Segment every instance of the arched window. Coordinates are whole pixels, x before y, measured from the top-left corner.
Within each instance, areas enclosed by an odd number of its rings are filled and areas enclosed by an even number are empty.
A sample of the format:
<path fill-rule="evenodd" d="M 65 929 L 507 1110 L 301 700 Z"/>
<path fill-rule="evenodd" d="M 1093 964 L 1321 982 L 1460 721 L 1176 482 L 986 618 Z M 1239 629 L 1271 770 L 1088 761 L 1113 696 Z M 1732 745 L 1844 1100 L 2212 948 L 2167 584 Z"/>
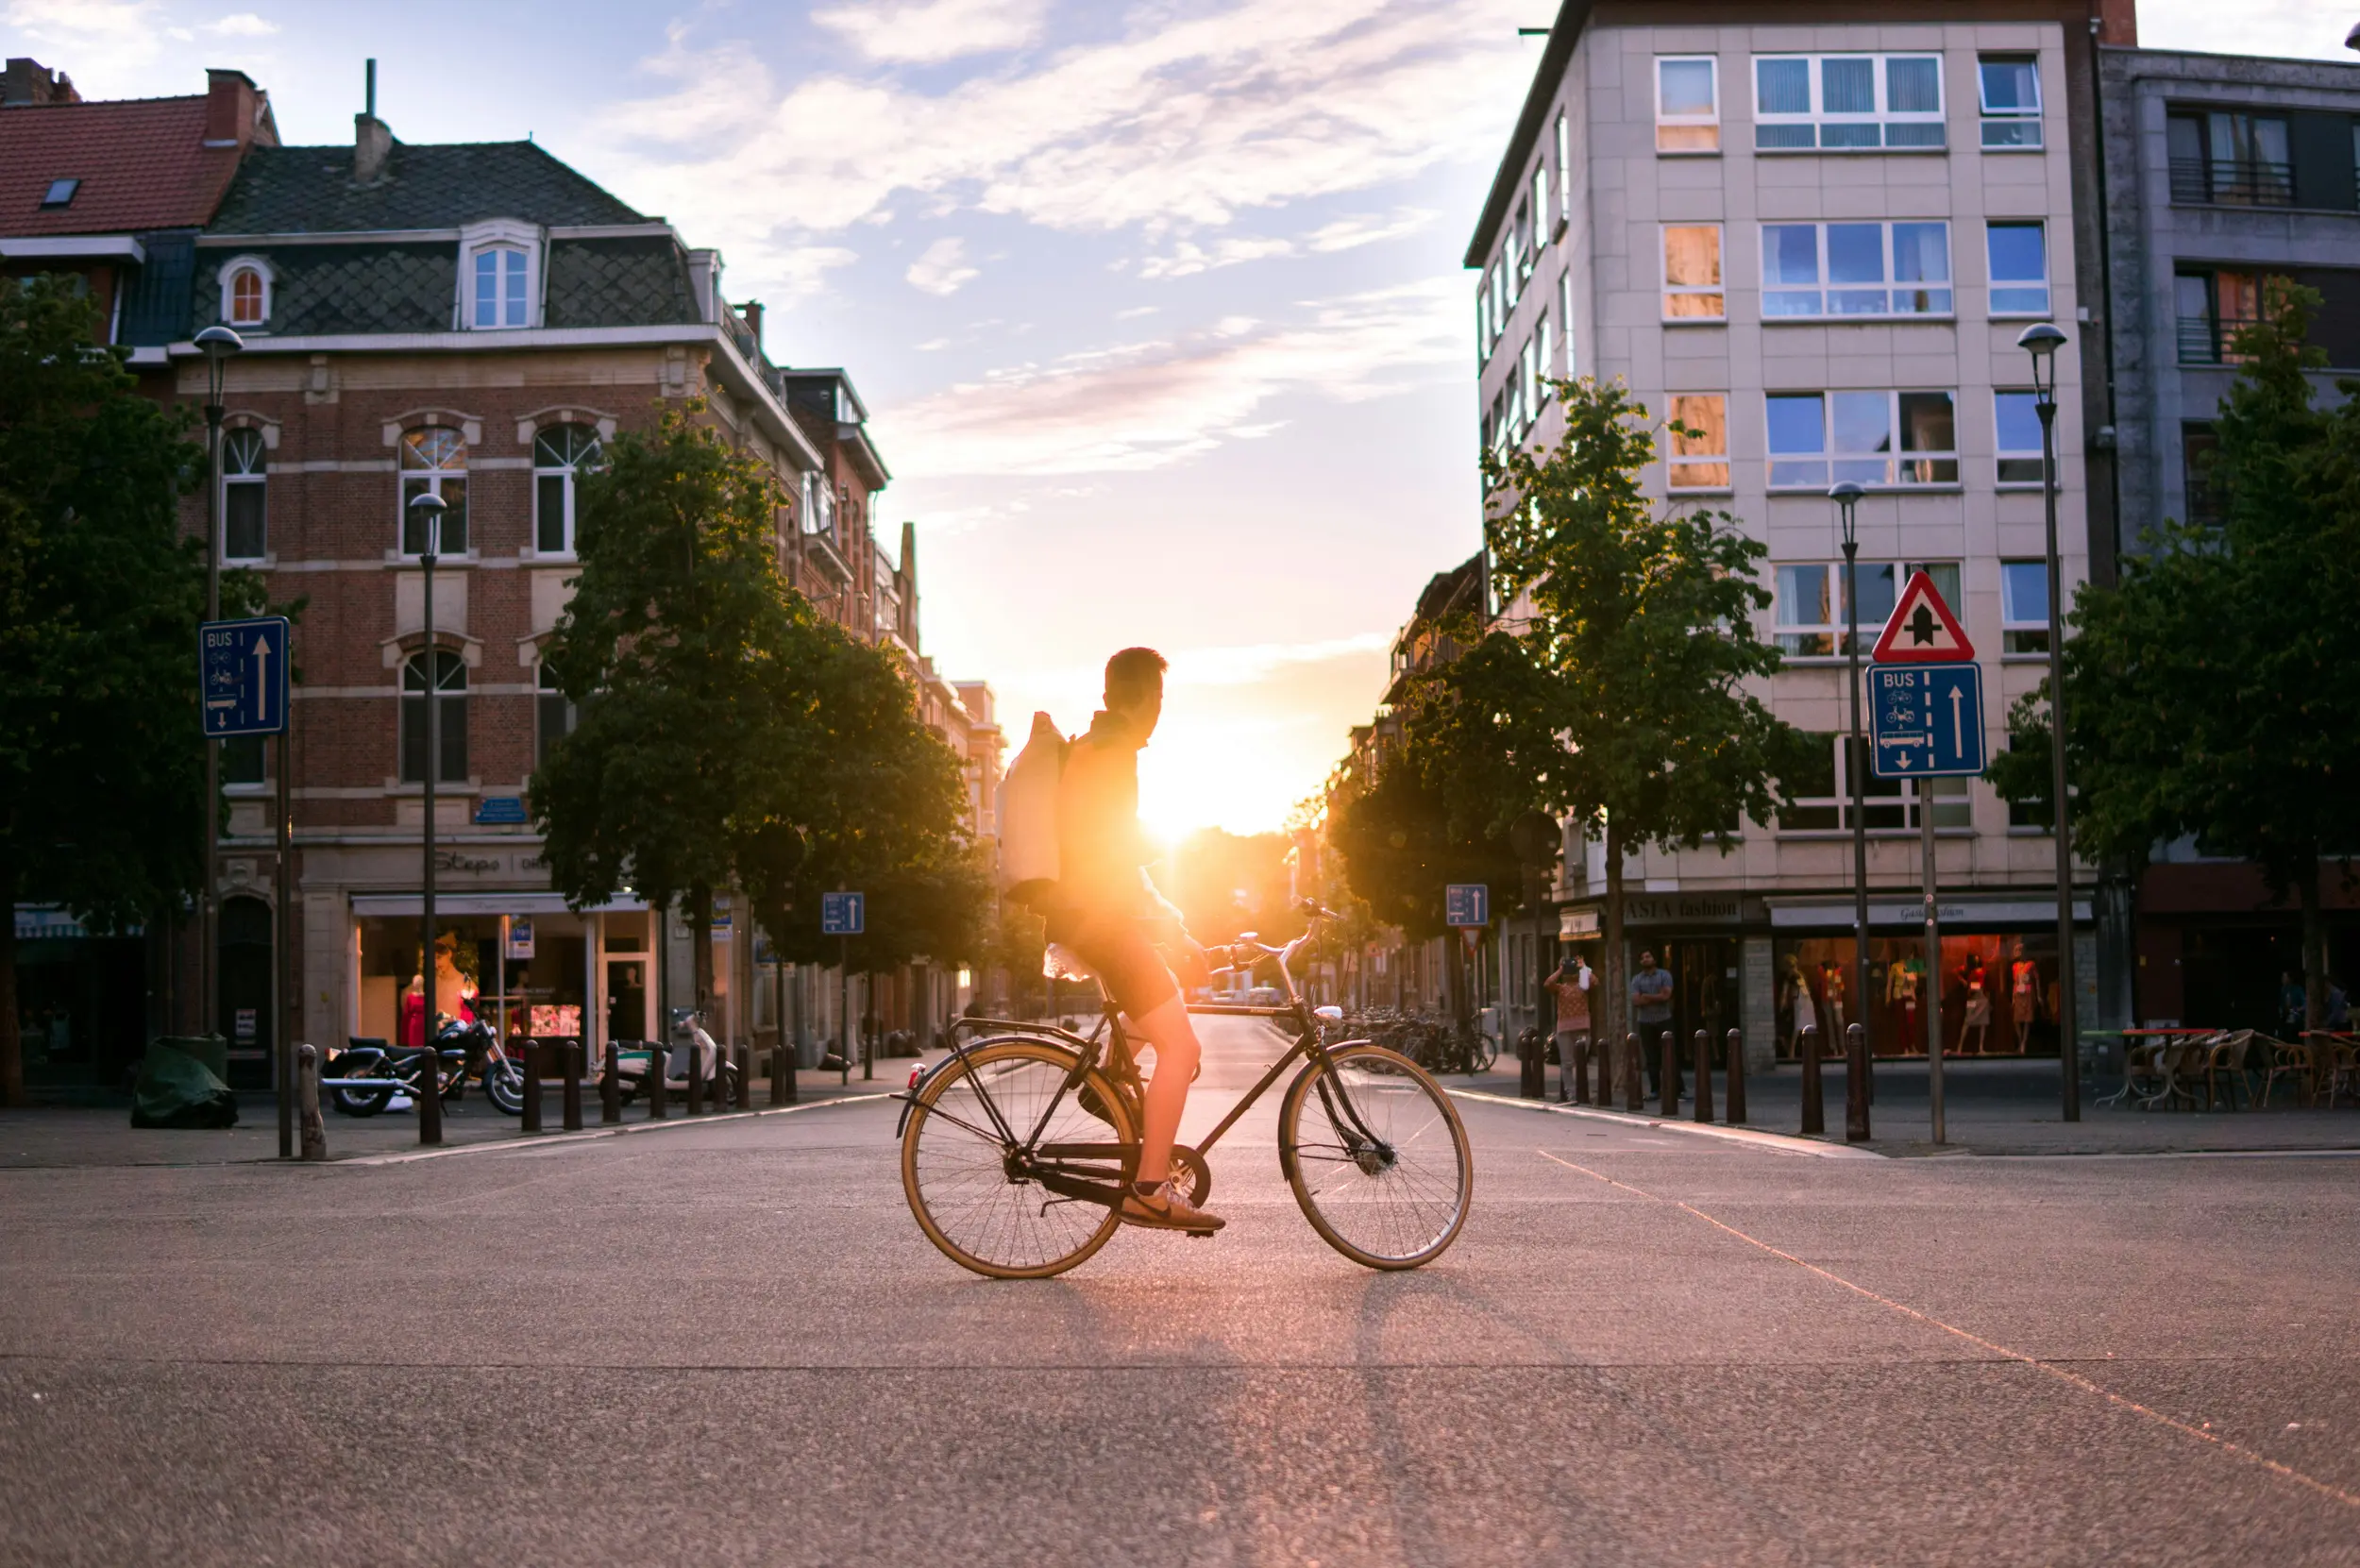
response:
<path fill-rule="evenodd" d="M 261 430 L 241 428 L 225 433 L 222 450 L 223 483 L 224 559 L 234 562 L 260 562 L 267 554 L 266 478 L 267 452 Z"/>
<path fill-rule="evenodd" d="M 438 650 L 433 653 L 436 675 L 436 711 L 439 754 L 437 783 L 464 783 L 468 777 L 467 733 L 467 677 L 464 660 L 455 651 Z M 419 654 L 404 663 L 400 705 L 399 746 L 400 780 L 405 783 L 423 783 L 427 774 L 428 733 L 426 716 L 427 654 Z"/>
<path fill-rule="evenodd" d="M 470 320 L 476 329 L 518 328 L 528 326 L 527 253 L 520 245 L 489 245 L 475 251 L 473 258 L 473 307 Z"/>
<path fill-rule="evenodd" d="M 458 431 L 445 428 L 428 428 L 406 432 L 399 451 L 402 554 L 413 556 L 425 554 L 426 528 L 410 514 L 409 504 L 418 495 L 431 493 L 439 496 L 447 502 L 437 554 L 447 556 L 465 554 L 469 545 L 466 508 L 466 445 Z"/>
<path fill-rule="evenodd" d="M 574 730 L 579 717 L 577 707 L 564 693 L 553 671 L 545 663 L 539 669 L 536 700 L 536 767 L 547 767 L 555 746 Z"/>
<path fill-rule="evenodd" d="M 578 424 L 559 424 L 538 431 L 534 444 L 535 513 L 535 549 L 540 554 L 572 554 L 577 547 L 579 481 L 583 475 L 600 465 L 601 446 L 595 428 Z"/>
<path fill-rule="evenodd" d="M 266 319 L 267 310 L 264 279 L 258 268 L 240 267 L 232 274 L 230 285 L 231 305 L 228 318 L 233 326 L 259 326 Z"/>

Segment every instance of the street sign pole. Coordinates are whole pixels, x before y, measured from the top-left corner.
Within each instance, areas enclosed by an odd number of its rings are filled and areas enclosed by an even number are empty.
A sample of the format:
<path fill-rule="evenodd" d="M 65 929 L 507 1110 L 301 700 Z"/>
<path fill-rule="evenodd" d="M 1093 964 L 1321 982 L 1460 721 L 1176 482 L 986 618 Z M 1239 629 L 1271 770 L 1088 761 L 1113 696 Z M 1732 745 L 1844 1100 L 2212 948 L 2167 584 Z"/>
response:
<path fill-rule="evenodd" d="M 278 776 L 277 810 L 278 862 L 276 889 L 279 1018 L 274 1052 L 279 1155 L 282 1159 L 295 1156 L 295 1041 L 301 1011 L 296 989 L 295 950 L 293 841 L 291 816 L 292 784 L 292 722 L 278 735 L 275 750 Z"/>
<path fill-rule="evenodd" d="M 1919 800 L 1924 892 L 1924 962 L 1926 970 L 1920 1003 L 1925 1018 L 1932 1141 L 1938 1146 L 1946 1142 L 1943 1069 L 1942 972 L 1937 889 L 1937 861 L 1931 778 L 1915 781 Z"/>

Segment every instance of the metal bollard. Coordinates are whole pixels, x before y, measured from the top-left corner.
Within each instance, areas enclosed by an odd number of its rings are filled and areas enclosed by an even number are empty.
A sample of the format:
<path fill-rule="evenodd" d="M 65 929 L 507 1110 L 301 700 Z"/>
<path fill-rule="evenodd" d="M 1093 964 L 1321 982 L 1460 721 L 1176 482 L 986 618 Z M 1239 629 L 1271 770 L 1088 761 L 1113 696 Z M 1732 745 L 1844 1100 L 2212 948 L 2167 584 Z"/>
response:
<path fill-rule="evenodd" d="M 666 1089 L 668 1075 L 668 1052 L 660 1042 L 648 1042 L 651 1052 L 647 1085 L 650 1121 L 663 1121 L 667 1117 Z"/>
<path fill-rule="evenodd" d="M 789 1103 L 786 1093 L 792 1082 L 791 1074 L 792 1069 L 786 1065 L 791 1061 L 791 1054 L 785 1039 L 785 1031 L 782 1029 L 769 1059 L 769 1103 L 773 1107 Z"/>
<path fill-rule="evenodd" d="M 691 1033 L 686 1043 L 686 1098 L 685 1114 L 692 1118 L 704 1114 L 705 1089 L 701 1044 Z"/>
<path fill-rule="evenodd" d="M 522 1105 L 522 1132 L 529 1134 L 537 1134 L 543 1131 L 542 1077 L 545 1067 L 543 1049 L 539 1040 L 528 1038 L 525 1046 L 523 1059 Z"/>
<path fill-rule="evenodd" d="M 1596 1070 L 1595 1104 L 1604 1106 L 1611 1105 L 1613 1093 L 1611 1077 L 1613 1051 L 1611 1041 L 1585 1037 L 1589 1055 L 1594 1058 Z"/>
<path fill-rule="evenodd" d="M 1713 1121 L 1710 1031 L 1699 1027 L 1694 1033 L 1696 1082 L 1694 1092 L 1694 1121 L 1708 1123 Z"/>
<path fill-rule="evenodd" d="M 1856 1022 L 1847 1026 L 1846 1141 L 1866 1141 L 1870 1137 L 1868 1045 L 1865 1027 Z"/>
<path fill-rule="evenodd" d="M 1634 1113 L 1644 1111 L 1640 1036 L 1635 1033 L 1626 1035 L 1622 1071 L 1626 1108 Z"/>
<path fill-rule="evenodd" d="M 622 1121 L 619 1072 L 619 1049 L 611 1037 L 605 1044 L 601 1083 L 601 1125 L 618 1124 Z"/>
<path fill-rule="evenodd" d="M 1589 1104 L 1589 1040 L 1587 1035 L 1561 1035 L 1559 1038 L 1560 1071 L 1560 1103 Z"/>
<path fill-rule="evenodd" d="M 742 1043 L 733 1049 L 738 1076 L 735 1090 L 735 1105 L 740 1112 L 750 1111 L 753 1107 L 753 1098 L 751 1077 L 753 1064 L 750 1047 Z"/>
<path fill-rule="evenodd" d="M 580 1040 L 566 1040 L 558 1047 L 563 1056 L 563 1071 L 562 1110 L 564 1130 L 570 1132 L 583 1130 L 582 1084 L 583 1070 L 584 1050 Z"/>
<path fill-rule="evenodd" d="M 1681 1068 L 1677 1031 L 1667 1026 L 1662 1029 L 1660 1037 L 1660 1114 L 1667 1118 L 1677 1116 L 1681 1096 L 1680 1080 Z"/>
<path fill-rule="evenodd" d="M 1520 1034 L 1520 1076 L 1519 1094 L 1521 1098 L 1545 1100 L 1545 1064 L 1547 1038 L 1536 1026 Z"/>
<path fill-rule="evenodd" d="M 1742 1030 L 1732 1027 L 1726 1032 L 1727 1106 L 1728 1120 L 1729 1125 L 1743 1125 L 1747 1119 Z"/>
<path fill-rule="evenodd" d="M 1801 1065 L 1801 1118 L 1799 1131 L 1804 1136 L 1823 1135 L 1825 1131 L 1821 1054 L 1823 1048 L 1817 1025 L 1806 1025 L 1799 1033 L 1797 1042 Z"/>
<path fill-rule="evenodd" d="M 297 1046 L 297 1106 L 301 1130 L 300 1159 L 306 1161 L 325 1161 L 328 1157 L 324 1121 L 320 1104 L 320 1054 L 317 1047 L 306 1043 Z"/>

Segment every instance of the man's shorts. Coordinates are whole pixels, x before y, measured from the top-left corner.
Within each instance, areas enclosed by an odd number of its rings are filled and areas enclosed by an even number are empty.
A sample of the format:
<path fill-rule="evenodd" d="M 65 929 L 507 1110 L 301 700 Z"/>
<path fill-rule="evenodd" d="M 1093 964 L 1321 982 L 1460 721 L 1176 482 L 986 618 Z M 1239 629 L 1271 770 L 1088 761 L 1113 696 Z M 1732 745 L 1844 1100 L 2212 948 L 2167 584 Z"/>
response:
<path fill-rule="evenodd" d="M 1051 932 L 1051 939 L 1072 951 L 1096 975 L 1121 1012 L 1136 1020 L 1178 995 L 1177 983 L 1148 939 L 1140 921 L 1132 916 L 1084 916 L 1069 918 Z"/>

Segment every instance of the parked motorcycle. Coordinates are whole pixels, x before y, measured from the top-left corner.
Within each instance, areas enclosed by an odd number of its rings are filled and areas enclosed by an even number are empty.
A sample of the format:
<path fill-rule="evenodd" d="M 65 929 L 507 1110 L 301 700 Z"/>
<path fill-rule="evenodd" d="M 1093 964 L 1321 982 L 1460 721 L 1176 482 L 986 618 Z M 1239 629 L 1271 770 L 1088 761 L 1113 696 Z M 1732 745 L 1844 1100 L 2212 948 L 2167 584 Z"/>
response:
<path fill-rule="evenodd" d="M 408 1093 L 413 1103 L 424 1094 L 428 1072 L 432 1071 L 435 1090 L 447 1104 L 462 1098 L 468 1071 L 469 1046 L 480 1046 L 491 1037 L 480 1022 L 465 1023 L 445 1015 L 436 1033 L 436 1050 L 391 1046 L 384 1039 L 354 1037 L 344 1050 L 331 1049 L 323 1069 L 323 1084 L 338 1112 L 356 1117 L 373 1117 L 388 1109 L 396 1094 Z M 339 1080 L 365 1080 L 352 1087 L 342 1087 Z"/>

